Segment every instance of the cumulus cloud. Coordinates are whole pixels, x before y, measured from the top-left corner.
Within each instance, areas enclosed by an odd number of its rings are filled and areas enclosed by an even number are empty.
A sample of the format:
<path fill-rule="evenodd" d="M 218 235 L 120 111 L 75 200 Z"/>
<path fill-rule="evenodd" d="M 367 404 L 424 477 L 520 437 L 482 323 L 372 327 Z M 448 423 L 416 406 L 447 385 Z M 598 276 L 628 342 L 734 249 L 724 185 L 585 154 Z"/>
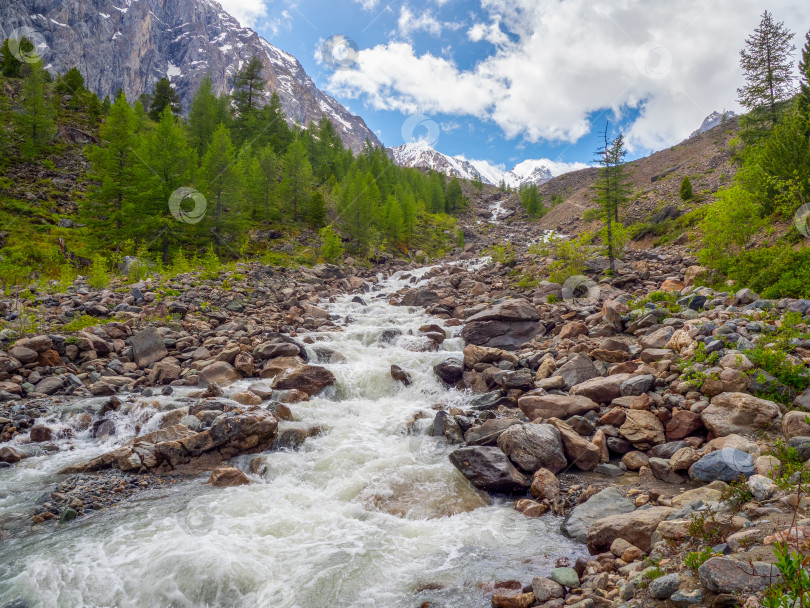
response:
<path fill-rule="evenodd" d="M 243 26 L 252 27 L 256 25 L 259 20 L 268 17 L 268 10 L 264 0 L 219 0 L 224 10 L 237 19 Z"/>
<path fill-rule="evenodd" d="M 487 56 L 470 68 L 461 69 L 452 59 L 417 52 L 409 42 L 394 41 L 361 51 L 356 69 L 333 74 L 328 89 L 345 97 L 362 99 L 375 109 L 471 116 L 495 122 L 509 139 L 518 137 L 530 141 L 575 142 L 590 132 L 592 122 L 603 122 L 605 110 L 613 120 L 622 120 L 631 146 L 649 149 L 662 147 L 687 136 L 711 111 L 720 108 L 735 109 L 736 90 L 742 79 L 738 65 L 738 52 L 747 36 L 758 23 L 763 6 L 753 0 L 673 0 L 669 2 L 590 0 L 480 0 L 484 12 L 466 32 L 468 40 L 495 44 Z M 775 0 L 769 9 L 802 37 L 810 20 L 810 4 L 796 0 Z"/>

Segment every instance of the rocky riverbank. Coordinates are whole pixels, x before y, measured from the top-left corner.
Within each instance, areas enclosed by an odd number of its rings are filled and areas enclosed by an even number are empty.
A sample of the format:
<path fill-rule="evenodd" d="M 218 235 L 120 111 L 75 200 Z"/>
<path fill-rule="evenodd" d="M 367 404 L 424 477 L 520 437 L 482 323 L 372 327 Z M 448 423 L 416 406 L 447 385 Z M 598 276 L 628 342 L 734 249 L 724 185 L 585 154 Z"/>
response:
<path fill-rule="evenodd" d="M 424 309 L 437 320 L 404 337 L 396 327 L 383 331 L 380 341 L 406 339 L 409 352 L 434 352 L 458 327 L 466 345 L 461 356 L 437 362 L 433 371 L 446 387 L 466 393 L 463 404 L 439 406 L 429 432 L 454 447 L 449 460 L 479 491 L 510 495 L 522 516 L 566 515 L 561 531 L 586 546 L 593 557 L 566 564 L 532 580 L 501 581 L 482 588 L 494 606 L 623 606 L 668 601 L 680 606 L 756 604 L 774 580 L 772 544 L 788 536 L 806 541 L 808 499 L 795 487 L 801 464 L 810 457 L 810 392 L 805 388 L 810 360 L 809 301 L 762 300 L 748 290 L 725 294 L 693 285 L 704 272 L 681 249 L 658 253 L 633 253 L 614 278 L 561 285 L 544 282 L 528 288 L 518 286 L 523 259 L 514 266 L 462 260 L 423 271 L 392 265 L 365 270 L 323 266 L 291 272 L 250 264 L 208 280 L 192 275 L 96 291 L 79 282 L 64 293 L 26 295 L 40 311 L 42 330 L 20 339 L 8 328 L 0 332 L 0 466 L 13 467 L 30 455 L 70 451 L 73 437 L 92 437 L 100 446 L 91 457 L 61 469 L 61 479 L 28 515 L 35 527 L 68 521 L 120 503 L 143 490 L 179 483 L 209 470 L 214 485 L 241 485 L 262 468 L 262 458 L 241 459 L 243 471 L 233 468 L 233 457 L 295 447 L 329 429 L 294 425 L 294 406 L 332 388 L 336 377 L 323 366 L 341 361 L 342 354 L 308 337 L 307 332 L 342 332 L 352 318 L 335 319 L 328 311 L 329 302 L 347 295 L 364 305 L 379 277 L 400 270 L 400 279 L 413 285 L 387 296 L 389 304 Z M 407 360 L 391 367 L 391 378 L 405 386 L 411 382 Z M 15 301 L 0 302 L 5 320 L 14 322 Z M 70 320 L 89 318 L 85 328 L 70 331 Z M 89 405 L 77 411 L 69 406 L 80 401 Z"/>

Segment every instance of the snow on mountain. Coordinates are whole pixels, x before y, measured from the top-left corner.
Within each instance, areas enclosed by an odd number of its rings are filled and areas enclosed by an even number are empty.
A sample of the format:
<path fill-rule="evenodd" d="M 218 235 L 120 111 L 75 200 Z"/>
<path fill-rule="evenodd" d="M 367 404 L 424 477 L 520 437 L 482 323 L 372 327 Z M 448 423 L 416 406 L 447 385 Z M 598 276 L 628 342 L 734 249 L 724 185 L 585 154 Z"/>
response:
<path fill-rule="evenodd" d="M 394 148 L 389 148 L 389 152 L 394 161 L 401 166 L 425 168 L 434 170 L 449 176 L 469 180 L 473 180 L 480 176 L 482 183 L 498 186 L 502 181 L 509 187 L 516 188 L 528 184 L 542 185 L 553 177 L 549 160 L 525 160 L 509 171 L 483 160 L 469 160 L 462 156 L 450 156 L 437 151 L 427 142 L 419 141 L 405 144 Z"/>
<path fill-rule="evenodd" d="M 698 130 L 694 131 L 689 137 L 692 138 L 700 134 L 704 133 L 737 116 L 737 114 L 732 111 L 725 111 L 721 113 L 714 111 L 706 117 Z"/>

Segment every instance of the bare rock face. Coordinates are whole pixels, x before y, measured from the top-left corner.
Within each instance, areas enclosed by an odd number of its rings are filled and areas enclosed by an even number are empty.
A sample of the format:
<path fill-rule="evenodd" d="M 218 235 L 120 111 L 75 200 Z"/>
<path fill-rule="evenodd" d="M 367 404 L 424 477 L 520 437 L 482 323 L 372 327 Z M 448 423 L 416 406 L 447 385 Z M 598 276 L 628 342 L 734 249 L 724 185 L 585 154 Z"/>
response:
<path fill-rule="evenodd" d="M 132 346 L 136 364 L 142 369 L 166 357 L 168 353 L 162 339 L 154 327 L 150 327 L 136 334 L 132 338 Z"/>
<path fill-rule="evenodd" d="M 207 0 L 145 0 L 127 3 L 123 10 L 112 0 L 16 0 L 0 3 L 0 20 L 6 33 L 25 27 L 36 32 L 35 41 L 47 44 L 42 56 L 45 63 L 61 74 L 75 66 L 85 75 L 86 86 L 100 96 L 114 98 L 120 88 L 131 101 L 144 93 L 151 93 L 157 80 L 167 76 L 180 95 L 183 108 L 187 111 L 203 77 L 210 74 L 216 94 L 229 93 L 232 77 L 241 66 L 255 56 L 263 61 L 268 102 L 272 91 L 278 93 L 287 122 L 308 125 L 325 117 L 330 120 L 346 145 L 357 153 L 361 151 L 367 139 L 374 147 L 382 147 L 380 141 L 359 117 L 353 115 L 336 100 L 319 90 L 294 57 L 270 44 L 251 29 L 244 28 L 217 3 Z"/>
<path fill-rule="evenodd" d="M 145 470 L 156 472 L 196 472 L 213 469 L 222 462 L 237 455 L 253 453 L 271 449 L 278 431 L 278 421 L 272 413 L 258 408 L 251 408 L 225 413 L 216 418 L 207 430 L 198 433 L 181 423 L 135 438 L 118 448 L 89 461 L 66 468 L 61 473 L 84 473 L 112 468 L 134 472 Z"/>

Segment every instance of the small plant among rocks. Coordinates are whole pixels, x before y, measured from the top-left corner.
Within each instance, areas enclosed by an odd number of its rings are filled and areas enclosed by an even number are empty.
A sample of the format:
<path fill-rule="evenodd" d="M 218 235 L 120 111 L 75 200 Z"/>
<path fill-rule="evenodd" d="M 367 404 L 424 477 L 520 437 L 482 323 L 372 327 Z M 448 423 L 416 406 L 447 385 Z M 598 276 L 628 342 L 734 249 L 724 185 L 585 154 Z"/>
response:
<path fill-rule="evenodd" d="M 696 570 L 705 562 L 712 557 L 718 556 L 719 554 L 714 552 L 711 548 L 705 546 L 702 550 L 687 553 L 684 559 L 684 566 L 692 570 Z"/>

